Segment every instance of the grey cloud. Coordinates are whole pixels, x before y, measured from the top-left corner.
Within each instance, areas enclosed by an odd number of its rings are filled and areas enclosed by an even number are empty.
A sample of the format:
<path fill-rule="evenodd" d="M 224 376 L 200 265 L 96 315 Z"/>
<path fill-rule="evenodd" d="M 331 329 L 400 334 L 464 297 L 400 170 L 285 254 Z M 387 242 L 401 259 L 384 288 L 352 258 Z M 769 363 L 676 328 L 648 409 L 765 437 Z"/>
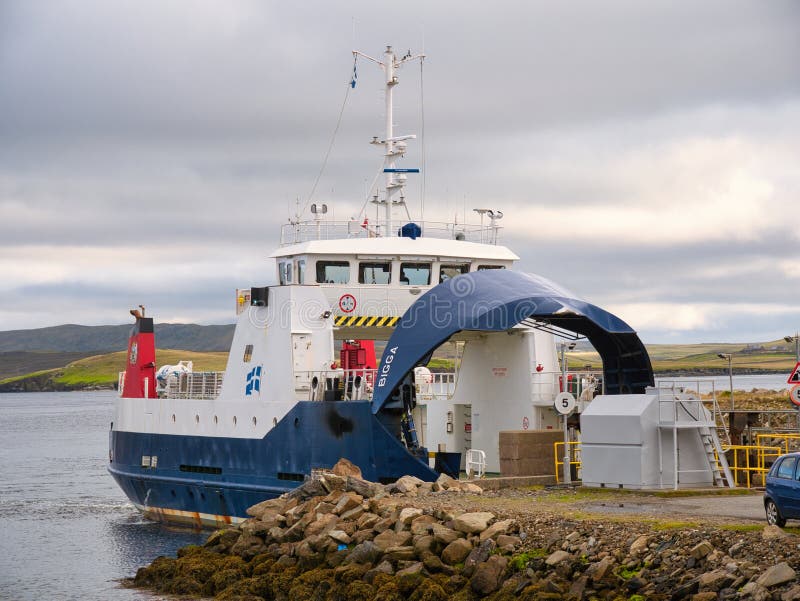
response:
<path fill-rule="evenodd" d="M 356 16 L 356 47 L 377 57 L 387 42 L 402 50 L 421 50 L 424 26 L 428 218 L 448 218 L 486 205 L 505 210 L 508 222 L 532 207 L 559 207 L 563 221 L 531 224 L 529 239 L 509 230 L 508 243 L 523 259 L 521 267 L 553 278 L 600 304 L 626 302 L 793 302 L 797 289 L 774 267 L 736 277 L 702 277 L 705 266 L 763 259 L 767 265 L 785 258 L 789 227 L 779 220 L 748 240 L 672 243 L 641 247 L 602 238 L 570 239 L 571 209 L 590 206 L 645 206 L 665 201 L 654 188 L 664 184 L 646 173 L 626 172 L 624 157 L 671 169 L 653 149 L 697 138 L 746 140 L 756 153 L 766 147 L 787 165 L 796 164 L 800 125 L 797 26 L 800 4 L 732 1 L 649 3 L 627 0 L 602 3 L 405 3 L 393 7 L 367 2 L 291 4 L 241 0 L 221 4 L 75 0 L 47 4 L 13 1 L 0 2 L 0 193 L 0 257 L 16 247 L 41 245 L 161 249 L 168 260 L 182 261 L 175 249 L 199 246 L 233 249 L 250 258 L 267 256 L 298 197 L 304 205 L 328 143 L 351 72 L 351 17 Z M 227 292 L 241 282 L 221 276 L 203 276 L 197 286 L 184 279 L 110 290 L 79 282 L 51 282 L 33 291 L 10 282 L 3 293 L 0 328 L 109 318 L 143 296 L 179 316 L 186 289 L 192 291 L 191 316 L 206 322 L 227 313 Z M 380 72 L 360 59 L 358 87 L 350 91 L 342 127 L 316 198 L 328 202 L 341 220 L 356 212 L 382 157 L 365 143 L 383 127 Z M 402 69 L 396 117 L 398 131 L 420 134 L 418 66 Z M 754 320 L 736 319 L 702 335 L 745 336 L 779 329 L 775 316 Z M 798 183 L 789 171 L 756 174 L 776 189 L 776 205 L 796 198 Z M 57 312 L 43 302 L 25 303 L 28 296 L 61 295 L 67 304 Z M 536 240 L 540 230 L 565 229 L 565 240 Z M 268 267 L 248 259 L 244 264 L 258 281 Z M 421 165 L 420 143 L 410 150 L 406 164 Z M 409 205 L 418 206 L 419 180 L 408 187 Z M 203 274 L 212 263 L 208 262 L 188 268 Z M 134 279 L 147 282 L 145 264 Z M 654 337 L 671 337 L 673 332 L 653 330 Z"/>

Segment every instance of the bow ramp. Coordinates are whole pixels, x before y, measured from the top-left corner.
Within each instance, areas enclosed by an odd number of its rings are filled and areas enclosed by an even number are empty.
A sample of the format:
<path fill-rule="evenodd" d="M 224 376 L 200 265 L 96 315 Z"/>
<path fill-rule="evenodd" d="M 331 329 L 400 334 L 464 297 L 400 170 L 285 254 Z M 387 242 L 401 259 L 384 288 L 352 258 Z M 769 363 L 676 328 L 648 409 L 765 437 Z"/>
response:
<path fill-rule="evenodd" d="M 553 282 L 539 276 L 506 270 L 489 270 L 460 275 L 431 289 L 405 312 L 389 340 L 382 357 L 372 402 L 372 411 L 377 414 L 391 398 L 393 392 L 416 366 L 425 364 L 435 349 L 460 331 L 493 332 L 508 331 L 518 325 L 566 330 L 586 337 L 602 357 L 606 394 L 642 394 L 646 387 L 654 384 L 652 369 L 645 347 L 634 330 L 618 317 L 596 306 L 579 299 Z"/>

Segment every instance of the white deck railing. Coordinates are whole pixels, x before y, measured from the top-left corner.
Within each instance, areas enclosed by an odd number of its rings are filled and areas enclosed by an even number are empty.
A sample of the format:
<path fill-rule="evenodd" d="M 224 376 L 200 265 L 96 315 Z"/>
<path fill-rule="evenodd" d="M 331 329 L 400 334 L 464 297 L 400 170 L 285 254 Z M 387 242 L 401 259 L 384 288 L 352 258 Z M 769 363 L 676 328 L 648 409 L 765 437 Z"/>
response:
<path fill-rule="evenodd" d="M 383 237 L 397 237 L 398 231 L 386 233 L 382 225 L 365 224 L 356 220 L 346 221 L 324 221 L 306 221 L 284 224 L 281 229 L 281 246 L 316 240 L 345 239 Z M 443 222 L 421 221 L 416 223 L 421 227 L 421 237 L 444 239 L 456 239 L 489 244 L 497 244 L 498 240 L 500 227 L 457 224 Z"/>

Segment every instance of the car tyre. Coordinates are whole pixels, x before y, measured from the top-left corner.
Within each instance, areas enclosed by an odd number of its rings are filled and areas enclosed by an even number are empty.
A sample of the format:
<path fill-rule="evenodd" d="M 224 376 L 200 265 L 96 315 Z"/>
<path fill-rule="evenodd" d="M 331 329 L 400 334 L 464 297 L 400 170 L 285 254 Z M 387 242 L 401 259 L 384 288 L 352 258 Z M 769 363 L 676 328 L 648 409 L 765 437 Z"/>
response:
<path fill-rule="evenodd" d="M 781 516 L 777 506 L 772 499 L 768 499 L 765 504 L 766 519 L 769 525 L 775 525 L 779 527 L 784 527 L 786 523 L 786 519 Z"/>

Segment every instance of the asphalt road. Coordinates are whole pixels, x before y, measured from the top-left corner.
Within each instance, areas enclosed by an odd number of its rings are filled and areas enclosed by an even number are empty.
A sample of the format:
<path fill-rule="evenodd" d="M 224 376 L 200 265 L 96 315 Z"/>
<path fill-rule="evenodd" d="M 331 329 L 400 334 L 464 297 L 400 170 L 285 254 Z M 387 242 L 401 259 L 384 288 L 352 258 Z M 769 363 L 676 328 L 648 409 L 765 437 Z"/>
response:
<path fill-rule="evenodd" d="M 581 508 L 592 513 L 623 515 L 642 515 L 663 518 L 695 519 L 699 517 L 720 519 L 726 521 L 765 523 L 765 518 L 762 492 L 745 495 L 710 495 L 683 497 L 653 497 L 637 498 L 632 496 L 612 502 L 589 502 Z"/>

